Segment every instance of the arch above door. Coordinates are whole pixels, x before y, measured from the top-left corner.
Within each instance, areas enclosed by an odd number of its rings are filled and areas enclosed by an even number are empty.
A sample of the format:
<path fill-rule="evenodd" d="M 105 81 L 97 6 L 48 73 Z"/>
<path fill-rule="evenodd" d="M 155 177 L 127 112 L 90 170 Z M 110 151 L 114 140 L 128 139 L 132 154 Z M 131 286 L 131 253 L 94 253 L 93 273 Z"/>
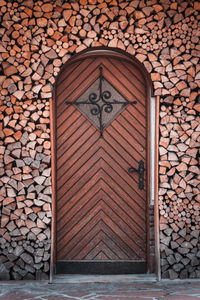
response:
<path fill-rule="evenodd" d="M 53 106 L 55 139 L 53 153 L 57 155 L 54 160 L 54 195 L 56 200 L 55 204 L 54 230 L 56 238 L 57 251 L 54 247 L 54 261 L 60 262 L 57 267 L 63 266 L 66 261 L 71 262 L 67 265 L 68 273 L 71 264 L 73 269 L 75 264 L 87 261 L 98 263 L 102 261 L 125 261 L 124 267 L 120 266 L 123 271 L 129 266 L 133 267 L 130 262 L 142 261 L 139 267 L 142 272 L 149 269 L 149 230 L 148 226 L 149 186 L 149 102 L 151 85 L 149 77 L 141 63 L 120 51 L 112 49 L 97 49 L 85 51 L 69 60 L 62 69 L 56 81 Z M 88 184 L 88 189 L 83 196 L 80 192 Z M 92 233 L 88 242 L 88 232 Z M 96 183 L 101 184 L 98 190 Z M 145 171 L 141 169 L 143 162 Z M 88 176 L 84 180 L 84 173 Z M 102 89 L 101 93 L 96 91 Z"/>

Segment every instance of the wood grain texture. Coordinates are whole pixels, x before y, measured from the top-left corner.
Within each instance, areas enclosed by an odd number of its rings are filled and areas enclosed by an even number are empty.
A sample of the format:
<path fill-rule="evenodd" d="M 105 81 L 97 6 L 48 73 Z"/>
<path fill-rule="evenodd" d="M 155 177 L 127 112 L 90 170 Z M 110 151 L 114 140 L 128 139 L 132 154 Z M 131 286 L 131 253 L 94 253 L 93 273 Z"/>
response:
<path fill-rule="evenodd" d="M 62 75 L 57 85 L 56 108 L 57 114 L 56 118 L 57 128 L 56 132 L 57 158 L 57 175 L 56 179 L 57 191 L 57 261 L 80 260 L 98 260 L 102 261 L 117 260 L 125 260 L 146 261 L 147 246 L 146 225 L 146 174 L 145 179 L 144 190 L 138 190 L 138 173 L 128 173 L 130 165 L 137 169 L 139 160 L 143 160 L 146 168 L 146 94 L 144 79 L 137 68 L 128 63 L 112 58 L 99 56 L 81 60 L 67 70 L 66 76 Z M 103 131 L 103 138 L 100 138 L 98 129 L 73 105 L 66 104 L 65 101 L 74 101 L 90 87 L 98 77 L 98 69 L 100 65 L 103 69 L 103 77 L 128 101 L 137 101 L 136 105 L 128 104 Z"/>

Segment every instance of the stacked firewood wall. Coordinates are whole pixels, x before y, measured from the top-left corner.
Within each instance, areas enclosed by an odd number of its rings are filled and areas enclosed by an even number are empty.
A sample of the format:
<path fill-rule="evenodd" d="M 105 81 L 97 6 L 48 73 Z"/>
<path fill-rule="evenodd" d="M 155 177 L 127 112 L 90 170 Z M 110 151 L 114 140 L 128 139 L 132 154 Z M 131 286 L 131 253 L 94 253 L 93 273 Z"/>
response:
<path fill-rule="evenodd" d="M 49 271 L 51 207 L 51 173 L 50 162 L 51 158 L 50 139 L 50 100 L 55 79 L 64 63 L 74 54 L 90 47 L 107 46 L 121 49 L 136 57 L 145 67 L 151 76 L 155 96 L 160 95 L 159 193 L 161 269 L 163 278 L 187 278 L 200 277 L 200 219 L 199 214 L 200 192 L 198 154 L 200 139 L 199 134 L 200 88 L 200 1 L 148 0 L 82 0 L 78 1 L 50 0 L 36 1 L 30 0 L 0 1 L 0 207 L 1 212 L 0 223 L 0 279 L 22 279 L 47 278 Z"/>

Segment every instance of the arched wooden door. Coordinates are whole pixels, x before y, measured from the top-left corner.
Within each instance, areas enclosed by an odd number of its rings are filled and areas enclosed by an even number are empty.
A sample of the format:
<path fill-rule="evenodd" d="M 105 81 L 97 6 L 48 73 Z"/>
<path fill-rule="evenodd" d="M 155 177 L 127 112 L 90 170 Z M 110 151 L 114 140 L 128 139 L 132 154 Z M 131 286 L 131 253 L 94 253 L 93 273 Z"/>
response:
<path fill-rule="evenodd" d="M 127 273 L 145 273 L 147 268 L 148 239 L 147 234 L 147 203 L 146 194 L 147 188 L 146 179 L 147 157 L 146 153 L 147 143 L 147 100 L 145 79 L 138 66 L 120 55 L 112 55 L 108 53 L 98 52 L 83 56 L 71 62 L 61 73 L 56 84 L 55 99 L 56 111 L 55 116 L 56 130 L 56 259 L 57 273 L 102 273 L 106 274 Z"/>

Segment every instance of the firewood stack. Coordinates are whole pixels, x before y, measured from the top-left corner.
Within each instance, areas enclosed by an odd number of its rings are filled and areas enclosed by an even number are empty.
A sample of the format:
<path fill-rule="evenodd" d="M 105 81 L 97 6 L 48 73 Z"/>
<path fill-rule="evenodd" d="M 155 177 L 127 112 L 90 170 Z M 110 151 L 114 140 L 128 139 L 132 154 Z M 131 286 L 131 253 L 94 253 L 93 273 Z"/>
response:
<path fill-rule="evenodd" d="M 72 55 L 90 47 L 107 46 L 121 49 L 136 57 L 145 67 L 151 76 L 155 95 L 160 96 L 160 100 L 159 189 L 161 268 L 163 277 L 177 278 L 200 277 L 200 219 L 199 214 L 200 192 L 198 154 L 200 139 L 199 113 L 200 109 L 200 42 L 200 1 L 147 0 L 149 1 L 95 0 L 65 1 L 59 0 L 55 1 L 45 0 L 41 1 L 25 0 L 8 1 L 0 0 L 0 150 L 0 207 L 1 213 L 0 234 L 0 279 L 46 279 L 49 272 L 51 208 L 51 180 L 50 109 L 49 102 L 52 96 L 52 87 L 61 68 Z"/>

